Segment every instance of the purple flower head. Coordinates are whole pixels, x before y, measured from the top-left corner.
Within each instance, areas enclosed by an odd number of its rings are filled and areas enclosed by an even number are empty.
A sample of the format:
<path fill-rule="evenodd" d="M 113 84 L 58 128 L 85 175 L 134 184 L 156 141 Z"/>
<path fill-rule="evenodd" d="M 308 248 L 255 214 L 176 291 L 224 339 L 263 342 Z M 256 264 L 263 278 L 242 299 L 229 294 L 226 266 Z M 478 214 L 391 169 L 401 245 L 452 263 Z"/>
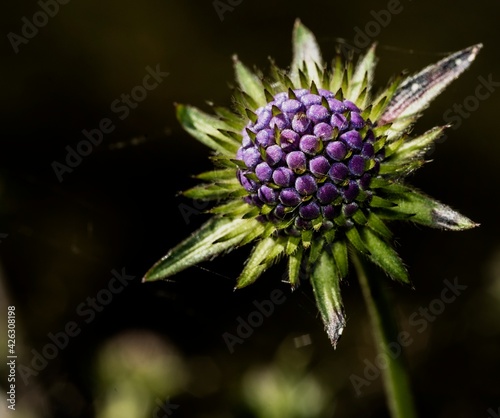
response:
<path fill-rule="evenodd" d="M 233 109 L 214 108 L 217 115 L 209 115 L 192 106 L 176 105 L 177 116 L 186 131 L 213 150 L 216 169 L 198 175 L 205 183 L 183 193 L 188 198 L 218 202 L 210 211 L 215 215 L 196 232 L 162 258 L 145 276 L 146 281 L 169 277 L 186 268 L 251 242 L 256 244 L 237 282 L 238 289 L 248 285 L 280 258 L 289 258 L 288 278 L 293 287 L 297 287 L 302 270 L 308 272 L 321 315 L 332 344 L 336 344 L 346 324 L 340 294 L 340 282 L 348 273 L 348 258 L 360 252 L 380 267 L 391 277 L 409 284 L 407 272 L 392 245 L 387 220 L 405 220 L 442 229 L 462 230 L 474 227 L 475 223 L 443 204 L 406 185 L 405 177 L 425 162 L 424 153 L 442 133 L 444 127 L 434 128 L 415 138 L 410 137 L 410 130 L 421 113 L 437 95 L 469 66 L 482 46 L 476 45 L 454 53 L 414 75 L 394 81 L 374 96 L 372 83 L 376 59 L 374 45 L 354 63 L 345 63 L 340 54 L 328 68 L 310 30 L 297 21 L 293 32 L 294 57 L 289 70 L 281 70 L 274 65 L 270 78 L 255 74 L 235 57 L 236 85 Z"/>
<path fill-rule="evenodd" d="M 381 152 L 375 153 L 374 144 L 373 126 L 360 115 L 360 110 L 353 102 L 336 98 L 334 93 L 323 88 L 314 92 L 308 89 L 296 89 L 275 94 L 274 99 L 255 112 L 258 116 L 256 124 L 249 122 L 242 133 L 243 139 L 242 145 L 237 154 L 247 166 L 246 175 L 237 177 L 244 188 L 255 195 L 249 204 L 261 207 L 265 205 L 272 207 L 260 218 L 274 223 L 285 217 L 284 208 L 288 208 L 287 219 L 302 219 L 295 222 L 294 231 L 312 228 L 312 221 L 319 217 L 330 223 L 336 217 L 354 211 L 345 207 L 357 199 L 361 190 L 367 191 L 372 177 L 378 168 L 376 159 L 380 159 Z M 250 128 L 256 140 L 251 141 L 246 130 Z"/>

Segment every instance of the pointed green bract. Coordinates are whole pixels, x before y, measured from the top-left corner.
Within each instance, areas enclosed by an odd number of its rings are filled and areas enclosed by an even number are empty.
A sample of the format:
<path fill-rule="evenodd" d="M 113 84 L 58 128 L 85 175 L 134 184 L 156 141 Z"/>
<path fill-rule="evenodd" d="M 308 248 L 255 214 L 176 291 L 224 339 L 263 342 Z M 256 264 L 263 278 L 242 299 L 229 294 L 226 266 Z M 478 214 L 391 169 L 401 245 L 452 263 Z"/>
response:
<path fill-rule="evenodd" d="M 215 114 L 219 116 L 222 122 L 226 124 L 226 128 L 218 128 L 220 129 L 233 130 L 233 132 L 240 132 L 244 125 L 244 121 L 241 116 L 231 109 L 215 106 L 217 107 L 213 107 Z"/>
<path fill-rule="evenodd" d="M 369 118 L 374 121 L 378 121 L 380 117 L 386 110 L 390 102 L 392 97 L 395 93 L 397 88 L 401 82 L 401 78 L 396 78 L 388 87 L 388 88 L 384 91 L 376 98 L 372 102 L 372 108 L 370 112 Z M 389 122 L 379 122 L 380 127 L 381 126 L 385 125 Z"/>
<path fill-rule="evenodd" d="M 390 200 L 385 199 L 379 196 L 376 195 L 372 197 L 371 206 L 374 208 L 390 208 L 396 206 L 396 204 Z"/>
<path fill-rule="evenodd" d="M 404 134 L 409 131 L 411 127 L 416 121 L 418 118 L 418 116 L 412 115 L 413 116 L 401 117 L 393 121 L 391 127 L 387 132 L 387 142 L 392 142 L 400 138 Z"/>
<path fill-rule="evenodd" d="M 258 227 L 258 221 L 254 219 L 249 220 L 222 218 L 214 217 L 208 221 L 198 230 L 187 239 L 172 249 L 147 272 L 143 279 L 143 282 L 164 279 L 198 263 L 233 249 L 249 232 Z M 236 230 L 240 234 L 227 240 L 222 240 L 229 234 L 234 234 Z"/>
<path fill-rule="evenodd" d="M 401 260 L 394 249 L 386 241 L 382 239 L 369 228 L 364 228 L 361 234 L 363 241 L 370 252 L 370 259 L 387 273 L 392 279 L 409 284 L 409 279 L 408 274 Z"/>
<path fill-rule="evenodd" d="M 338 53 L 335 58 L 332 64 L 333 68 L 333 72 L 329 83 L 328 90 L 333 92 L 337 92 L 341 88 L 342 84 L 344 67 L 340 53 Z"/>
<path fill-rule="evenodd" d="M 234 182 L 229 182 L 231 183 L 206 184 L 194 187 L 183 192 L 183 195 L 189 198 L 195 199 L 206 200 L 217 200 L 229 197 L 245 196 L 246 192 L 238 183 Z"/>
<path fill-rule="evenodd" d="M 222 121 L 201 111 L 196 108 L 191 106 L 177 105 L 177 118 L 187 132 L 204 144 L 216 151 L 229 156 L 234 156 L 235 153 L 239 146 L 238 142 L 231 138 L 222 134 L 218 129 L 228 129 L 229 127 Z"/>
<path fill-rule="evenodd" d="M 280 254 L 284 252 L 285 248 L 285 243 L 281 240 L 269 237 L 260 241 L 254 248 L 237 282 L 237 288 L 242 288 L 254 282 L 266 269 L 270 267 Z"/>
<path fill-rule="evenodd" d="M 311 281 L 317 305 L 324 323 L 326 331 L 333 346 L 336 347 L 338 341 L 346 325 L 343 306 L 340 291 L 340 278 L 331 253 L 324 251 L 315 265 L 311 277 Z"/>
<path fill-rule="evenodd" d="M 392 234 L 388 227 L 385 224 L 373 211 L 371 211 L 368 217 L 367 224 L 367 226 L 371 228 L 374 232 L 378 233 L 381 236 L 386 239 L 390 239 L 392 238 Z"/>
<path fill-rule="evenodd" d="M 442 126 L 440 127 L 436 127 L 413 139 L 406 141 L 399 146 L 390 159 L 391 162 L 402 164 L 422 157 L 429 148 L 432 143 L 441 136 L 446 126 Z"/>
<path fill-rule="evenodd" d="M 375 52 L 376 44 L 373 44 L 367 52 L 359 60 L 356 66 L 350 85 L 349 92 L 346 93 L 351 101 L 353 101 L 359 105 L 363 109 L 366 103 L 360 103 L 357 99 L 363 89 L 363 83 L 366 79 L 367 86 L 371 86 L 371 85 L 376 64 L 376 59 Z"/>
<path fill-rule="evenodd" d="M 241 246 L 245 245 L 263 236 L 264 236 L 265 228 L 261 223 L 257 224 L 254 224 L 254 228 L 249 231 L 239 244 Z"/>
<path fill-rule="evenodd" d="M 381 117 L 381 123 L 390 122 L 397 118 L 402 118 L 410 116 L 418 117 L 421 111 L 428 107 L 431 101 L 436 97 L 454 80 L 468 68 L 475 58 L 482 47 L 482 44 L 478 44 L 462 50 L 448 56 L 436 63 L 428 66 L 418 73 L 407 78 L 402 82 L 393 99 Z"/>
<path fill-rule="evenodd" d="M 235 72 L 237 81 L 241 89 L 251 97 L 256 103 L 258 107 L 265 106 L 266 102 L 263 85 L 260 79 L 252 72 L 238 60 L 237 56 L 234 56 L 233 59 Z"/>
<path fill-rule="evenodd" d="M 420 159 L 407 162 L 402 164 L 385 162 L 381 167 L 379 174 L 387 175 L 390 179 L 397 180 L 403 178 L 407 176 L 411 173 L 415 171 L 424 165 L 425 161 Z M 372 206 L 380 207 L 384 206 L 384 205 L 378 204 Z M 392 205 L 385 205 L 386 208 Z"/>
<path fill-rule="evenodd" d="M 348 271 L 348 251 L 346 243 L 344 240 L 336 240 L 332 245 L 332 253 L 334 258 L 335 264 L 338 269 L 341 278 L 346 278 Z"/>
<path fill-rule="evenodd" d="M 350 242 L 354 247 L 357 250 L 361 253 L 365 254 L 369 253 L 369 252 L 360 236 L 359 232 L 356 227 L 352 227 L 346 231 L 346 236 Z"/>
<path fill-rule="evenodd" d="M 234 179 L 235 177 L 234 168 L 229 168 L 231 169 L 226 169 L 214 170 L 202 173 L 195 176 L 196 178 L 207 181 L 212 181 L 227 180 Z"/>
<path fill-rule="evenodd" d="M 320 239 L 315 239 L 312 243 L 311 247 L 309 251 L 309 262 L 310 264 L 314 264 L 318 258 L 320 256 L 324 246 L 324 240 Z"/>
<path fill-rule="evenodd" d="M 293 254 L 289 256 L 289 266 L 288 271 L 289 277 L 289 281 L 292 287 L 293 288 L 297 288 L 300 282 L 300 269 L 301 267 L 303 250 L 300 246 Z"/>
<path fill-rule="evenodd" d="M 304 65 L 310 79 L 318 85 L 321 85 L 321 75 L 317 70 L 316 64 L 321 68 L 323 68 L 323 62 L 319 48 L 314 34 L 299 21 L 298 19 L 295 23 L 292 40 L 293 46 L 293 58 L 291 66 L 291 74 L 290 74 L 292 81 L 295 85 L 299 85 L 301 80 L 300 81 L 299 71 Z"/>
<path fill-rule="evenodd" d="M 401 195 L 401 197 L 397 202 L 398 206 L 393 209 L 396 212 L 411 215 L 410 220 L 417 223 L 431 227 L 449 230 L 454 230 L 458 231 L 473 228 L 479 225 L 466 217 L 455 211 L 448 206 L 441 203 L 433 198 L 429 197 L 413 188 L 407 187 L 407 192 Z"/>

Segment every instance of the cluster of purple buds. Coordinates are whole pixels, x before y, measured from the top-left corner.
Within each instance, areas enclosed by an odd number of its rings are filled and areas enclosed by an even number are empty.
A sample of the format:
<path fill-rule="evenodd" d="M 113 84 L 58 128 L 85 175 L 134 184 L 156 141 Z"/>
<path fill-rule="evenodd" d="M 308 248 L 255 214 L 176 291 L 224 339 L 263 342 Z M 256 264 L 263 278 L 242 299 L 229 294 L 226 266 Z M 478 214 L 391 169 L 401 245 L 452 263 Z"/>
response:
<path fill-rule="evenodd" d="M 369 188 L 372 177 L 377 175 L 384 150 L 374 150 L 375 139 L 371 122 L 362 117 L 360 109 L 353 103 L 347 100 L 340 100 L 330 91 L 312 88 L 291 90 L 278 94 L 264 107 L 258 108 L 242 133 L 243 137 L 242 144 L 237 154 L 237 160 L 241 161 L 237 175 L 241 184 L 249 193 L 245 202 L 261 209 L 261 219 L 285 226 L 284 232 L 291 235 L 310 229 L 348 227 L 353 224 L 350 218 L 361 208 L 368 208 L 372 195 Z"/>

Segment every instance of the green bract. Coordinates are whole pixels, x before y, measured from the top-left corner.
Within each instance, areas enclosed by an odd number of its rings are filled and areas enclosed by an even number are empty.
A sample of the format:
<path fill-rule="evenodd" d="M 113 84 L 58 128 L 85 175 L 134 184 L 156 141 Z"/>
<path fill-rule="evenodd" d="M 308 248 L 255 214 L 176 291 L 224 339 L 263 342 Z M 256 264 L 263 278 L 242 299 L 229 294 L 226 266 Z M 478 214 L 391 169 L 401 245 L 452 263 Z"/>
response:
<path fill-rule="evenodd" d="M 355 64 L 337 54 L 330 67 L 324 63 L 313 34 L 297 20 L 293 35 L 293 62 L 288 72 L 272 64 L 270 78 L 258 77 L 235 57 L 234 66 L 238 87 L 235 91 L 233 109 L 214 108 L 215 115 L 209 115 L 191 106 L 177 105 L 177 117 L 187 132 L 213 150 L 216 169 L 197 176 L 205 183 L 183 193 L 190 198 L 214 201 L 213 217 L 187 239 L 171 250 L 146 273 L 144 281 L 163 279 L 193 265 L 251 242 L 254 246 L 236 285 L 239 289 L 252 283 L 270 266 L 280 258 L 288 259 L 288 279 L 293 288 L 299 285 L 299 278 L 309 277 L 330 341 L 335 346 L 346 324 L 340 292 L 340 282 L 348 274 L 349 252 L 360 253 L 384 270 L 392 279 L 409 284 L 408 272 L 391 244 L 392 236 L 386 222 L 394 220 L 410 221 L 427 226 L 451 230 L 464 230 L 478 225 L 459 213 L 405 184 L 405 177 L 425 163 L 424 154 L 446 127 L 436 127 L 416 137 L 409 137 L 409 129 L 434 97 L 469 66 L 481 48 L 477 45 L 455 53 L 409 77 L 396 77 L 380 94 L 372 95 L 372 81 L 376 61 L 374 44 Z"/>

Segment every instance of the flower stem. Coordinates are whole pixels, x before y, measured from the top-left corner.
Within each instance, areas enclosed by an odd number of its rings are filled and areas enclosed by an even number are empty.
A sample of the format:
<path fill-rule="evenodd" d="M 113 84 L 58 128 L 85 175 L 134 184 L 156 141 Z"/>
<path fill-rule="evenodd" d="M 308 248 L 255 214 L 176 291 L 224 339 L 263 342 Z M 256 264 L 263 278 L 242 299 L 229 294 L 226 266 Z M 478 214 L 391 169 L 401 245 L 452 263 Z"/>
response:
<path fill-rule="evenodd" d="M 382 375 L 388 404 L 392 418 L 416 418 L 415 410 L 411 393 L 409 381 L 401 353 L 395 357 L 388 355 L 386 350 L 391 341 L 399 344 L 398 339 L 398 331 L 397 326 L 386 289 L 378 277 L 374 277 L 369 280 L 364 269 L 363 263 L 359 258 L 357 254 L 353 254 L 352 260 L 355 266 L 369 315 L 378 354 L 385 359 L 387 366 L 382 368 Z"/>

